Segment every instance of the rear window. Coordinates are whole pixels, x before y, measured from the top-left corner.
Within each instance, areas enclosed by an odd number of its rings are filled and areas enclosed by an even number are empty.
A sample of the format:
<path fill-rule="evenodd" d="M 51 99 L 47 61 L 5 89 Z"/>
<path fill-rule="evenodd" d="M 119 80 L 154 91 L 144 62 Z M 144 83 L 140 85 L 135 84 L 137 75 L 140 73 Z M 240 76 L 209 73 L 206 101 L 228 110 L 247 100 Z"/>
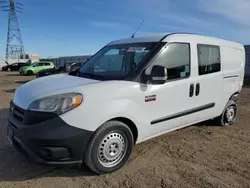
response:
<path fill-rule="evenodd" d="M 199 44 L 198 46 L 198 50 L 199 68 L 199 75 L 204 75 L 213 73 L 218 72 L 221 70 L 221 63 L 220 50 L 219 46 L 215 46 L 209 45 Z"/>

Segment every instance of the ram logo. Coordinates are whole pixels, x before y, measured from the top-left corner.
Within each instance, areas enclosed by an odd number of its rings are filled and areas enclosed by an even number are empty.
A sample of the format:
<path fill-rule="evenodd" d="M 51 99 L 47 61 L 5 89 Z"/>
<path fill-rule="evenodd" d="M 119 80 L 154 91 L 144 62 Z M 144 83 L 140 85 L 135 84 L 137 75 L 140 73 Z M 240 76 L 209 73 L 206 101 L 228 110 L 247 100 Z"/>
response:
<path fill-rule="evenodd" d="M 145 96 L 145 102 L 157 101 L 156 100 L 156 95 L 152 95 L 148 96 Z"/>

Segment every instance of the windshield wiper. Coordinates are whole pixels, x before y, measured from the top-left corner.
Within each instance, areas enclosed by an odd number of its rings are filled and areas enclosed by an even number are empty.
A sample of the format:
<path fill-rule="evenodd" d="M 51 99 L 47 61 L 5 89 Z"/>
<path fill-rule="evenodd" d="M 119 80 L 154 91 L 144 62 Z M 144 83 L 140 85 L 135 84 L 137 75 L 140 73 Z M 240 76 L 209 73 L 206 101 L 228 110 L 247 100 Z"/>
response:
<path fill-rule="evenodd" d="M 103 79 L 104 79 L 104 77 L 100 75 L 97 75 L 89 73 L 80 73 L 80 76 L 88 76 L 92 78 Z"/>

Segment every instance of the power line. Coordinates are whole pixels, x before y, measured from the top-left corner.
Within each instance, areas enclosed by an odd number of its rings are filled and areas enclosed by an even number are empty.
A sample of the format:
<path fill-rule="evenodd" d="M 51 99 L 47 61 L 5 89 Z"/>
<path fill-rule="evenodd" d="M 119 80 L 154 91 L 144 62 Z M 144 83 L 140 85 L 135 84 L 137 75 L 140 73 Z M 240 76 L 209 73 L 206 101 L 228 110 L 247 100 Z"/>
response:
<path fill-rule="evenodd" d="M 23 11 L 23 4 L 19 3 L 16 3 L 15 0 L 8 0 L 10 1 L 5 0 L 4 1 L 0 1 L 0 10 L 5 12 L 7 11 L 9 12 L 8 21 L 8 31 L 7 36 L 6 53 L 5 58 L 8 63 L 10 59 L 19 59 L 23 58 L 25 53 L 20 30 L 17 16 L 17 12 L 22 13 Z"/>

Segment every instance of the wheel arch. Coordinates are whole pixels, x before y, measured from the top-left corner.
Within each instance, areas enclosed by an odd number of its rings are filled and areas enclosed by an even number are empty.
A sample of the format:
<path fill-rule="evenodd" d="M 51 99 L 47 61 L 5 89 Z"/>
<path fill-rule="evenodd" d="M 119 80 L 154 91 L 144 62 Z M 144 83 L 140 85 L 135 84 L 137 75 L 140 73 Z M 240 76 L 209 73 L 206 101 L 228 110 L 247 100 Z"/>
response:
<path fill-rule="evenodd" d="M 238 91 L 234 93 L 230 96 L 229 100 L 234 100 L 238 97 L 239 93 L 239 91 Z"/>
<path fill-rule="evenodd" d="M 30 72 L 34 73 L 33 69 L 28 69 L 25 71 L 27 75 L 28 72 Z"/>
<path fill-rule="evenodd" d="M 239 91 L 238 91 L 234 93 L 230 96 L 228 95 L 224 100 L 221 107 L 220 112 L 220 114 L 221 116 L 224 111 L 229 101 L 235 101 L 239 94 Z"/>
<path fill-rule="evenodd" d="M 119 121 L 125 124 L 129 127 L 132 132 L 134 139 L 134 144 L 136 144 L 138 137 L 138 130 L 136 124 L 131 120 L 127 118 L 123 117 L 115 117 L 117 118 L 113 118 L 107 121 Z"/>

